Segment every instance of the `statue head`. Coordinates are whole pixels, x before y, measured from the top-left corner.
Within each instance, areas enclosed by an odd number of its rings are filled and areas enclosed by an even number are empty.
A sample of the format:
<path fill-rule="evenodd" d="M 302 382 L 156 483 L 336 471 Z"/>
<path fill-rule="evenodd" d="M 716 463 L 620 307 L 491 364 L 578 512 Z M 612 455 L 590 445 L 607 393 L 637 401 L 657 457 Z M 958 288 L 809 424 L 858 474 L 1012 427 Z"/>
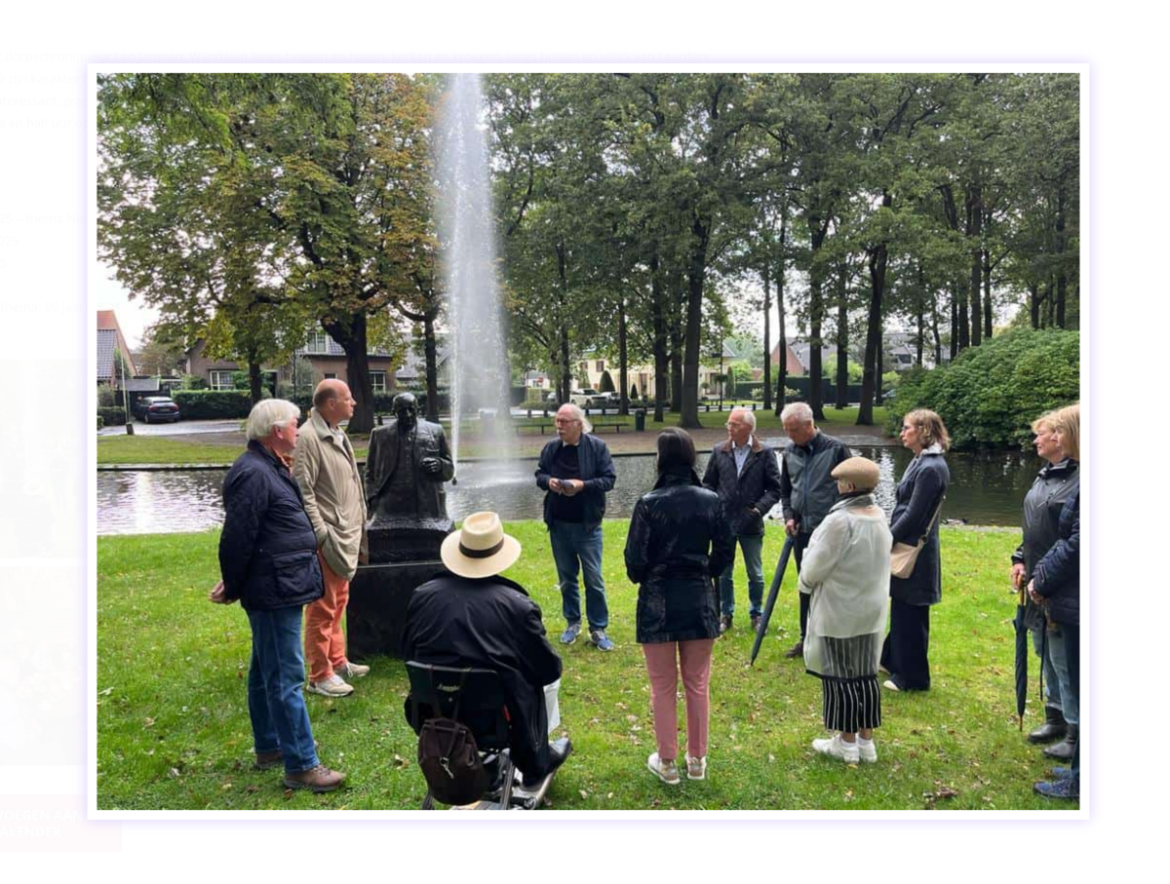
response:
<path fill-rule="evenodd" d="M 417 415 L 418 411 L 417 402 L 413 394 L 409 393 L 400 393 L 393 399 L 393 410 L 400 426 L 405 429 L 412 429 L 417 423 Z"/>

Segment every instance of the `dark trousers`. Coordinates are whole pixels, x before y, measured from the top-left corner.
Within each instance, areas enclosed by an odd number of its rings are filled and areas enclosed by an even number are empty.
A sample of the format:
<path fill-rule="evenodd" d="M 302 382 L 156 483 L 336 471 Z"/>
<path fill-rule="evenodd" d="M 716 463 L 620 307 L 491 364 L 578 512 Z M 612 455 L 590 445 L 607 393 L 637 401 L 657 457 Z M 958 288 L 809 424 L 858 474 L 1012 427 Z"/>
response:
<path fill-rule="evenodd" d="M 890 613 L 890 630 L 884 642 L 881 657 L 881 665 L 889 671 L 895 684 L 902 690 L 928 690 L 930 686 L 930 675 L 928 657 L 930 605 L 912 605 L 891 598 Z"/>
<path fill-rule="evenodd" d="M 803 554 L 809 543 L 812 534 L 798 533 L 793 539 L 793 552 L 795 556 L 797 573 L 799 574 L 802 563 Z M 806 637 L 810 603 L 810 595 L 798 592 L 800 609 L 799 616 L 801 642 Z"/>

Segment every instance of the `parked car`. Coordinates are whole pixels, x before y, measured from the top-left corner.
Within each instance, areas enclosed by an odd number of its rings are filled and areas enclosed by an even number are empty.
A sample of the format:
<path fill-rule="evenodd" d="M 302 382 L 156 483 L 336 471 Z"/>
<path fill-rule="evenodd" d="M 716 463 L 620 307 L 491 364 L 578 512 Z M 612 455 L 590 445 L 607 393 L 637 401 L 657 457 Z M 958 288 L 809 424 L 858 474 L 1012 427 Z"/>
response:
<path fill-rule="evenodd" d="M 591 405 L 593 398 L 599 395 L 598 391 L 591 388 L 581 390 L 571 391 L 570 398 L 571 403 L 583 408 Z"/>
<path fill-rule="evenodd" d="M 132 407 L 132 412 L 147 424 L 158 421 L 179 421 L 181 417 L 180 409 L 171 397 L 153 396 L 140 398 Z"/>
<path fill-rule="evenodd" d="M 620 393 L 616 392 L 597 393 L 592 399 L 590 403 L 590 407 L 597 408 L 610 408 L 617 407 L 620 403 Z"/>

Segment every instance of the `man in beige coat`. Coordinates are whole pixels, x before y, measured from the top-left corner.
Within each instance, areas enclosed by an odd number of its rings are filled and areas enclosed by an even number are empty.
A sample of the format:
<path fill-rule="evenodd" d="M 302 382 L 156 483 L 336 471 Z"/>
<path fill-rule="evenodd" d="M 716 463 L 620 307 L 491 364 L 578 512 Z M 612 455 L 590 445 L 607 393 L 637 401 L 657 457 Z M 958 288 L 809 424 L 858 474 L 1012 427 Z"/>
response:
<path fill-rule="evenodd" d="M 309 667 L 309 692 L 333 697 L 348 696 L 355 688 L 344 679 L 367 675 L 370 667 L 349 662 L 345 653 L 345 639 L 340 625 L 349 598 L 349 586 L 358 566 L 366 517 L 365 496 L 352 445 L 338 422 L 352 418 L 355 402 L 346 383 L 335 379 L 325 379 L 316 387 L 311 415 L 300 435 L 293 472 L 303 494 L 305 510 L 315 532 L 324 584 L 324 596 L 306 607 L 305 649 Z"/>

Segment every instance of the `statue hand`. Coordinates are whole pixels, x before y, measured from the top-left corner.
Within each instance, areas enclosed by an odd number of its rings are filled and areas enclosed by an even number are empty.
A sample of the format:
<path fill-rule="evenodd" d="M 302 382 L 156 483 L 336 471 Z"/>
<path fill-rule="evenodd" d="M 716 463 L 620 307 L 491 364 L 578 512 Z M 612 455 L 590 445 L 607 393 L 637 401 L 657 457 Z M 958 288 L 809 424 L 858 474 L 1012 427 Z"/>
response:
<path fill-rule="evenodd" d="M 442 463 L 438 458 L 430 457 L 426 457 L 421 460 L 420 465 L 424 472 L 431 475 L 436 475 L 442 472 Z"/>

